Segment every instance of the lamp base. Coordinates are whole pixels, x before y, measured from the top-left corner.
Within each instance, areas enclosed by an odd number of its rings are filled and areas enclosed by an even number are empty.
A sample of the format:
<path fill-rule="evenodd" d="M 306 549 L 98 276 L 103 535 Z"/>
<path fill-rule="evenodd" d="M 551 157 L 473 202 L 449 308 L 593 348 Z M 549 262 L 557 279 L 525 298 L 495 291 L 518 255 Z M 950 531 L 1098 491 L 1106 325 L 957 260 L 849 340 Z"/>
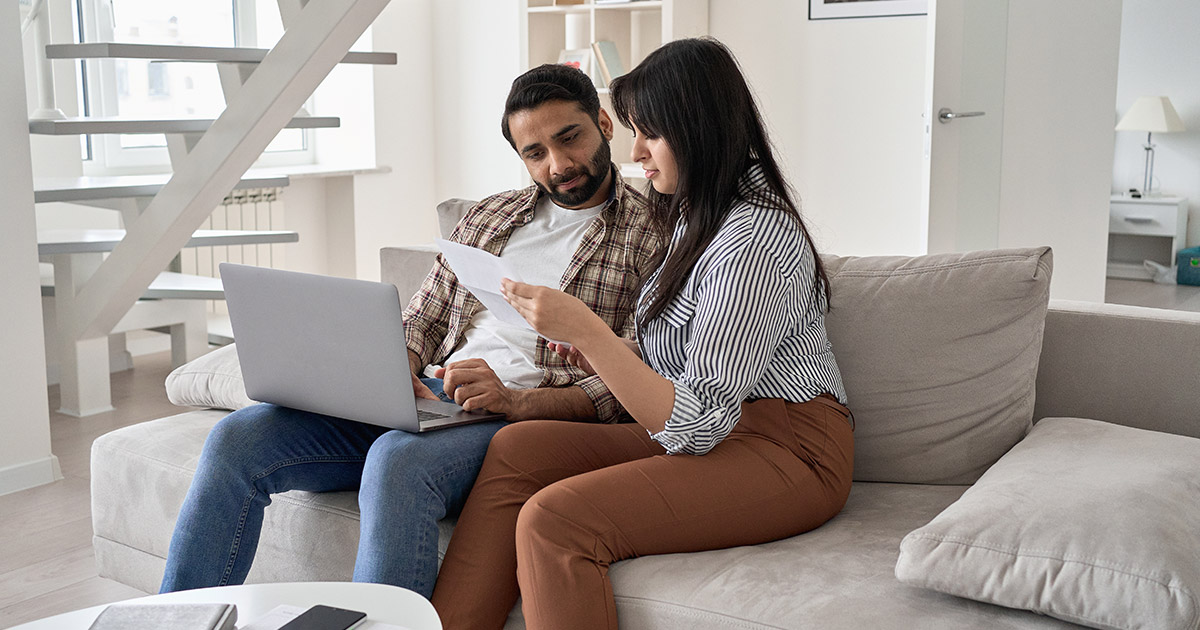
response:
<path fill-rule="evenodd" d="M 1142 190 L 1143 196 L 1152 196 L 1154 159 L 1155 145 L 1151 142 L 1152 132 L 1148 132 L 1146 144 L 1144 146 L 1146 153 L 1143 188 Z"/>

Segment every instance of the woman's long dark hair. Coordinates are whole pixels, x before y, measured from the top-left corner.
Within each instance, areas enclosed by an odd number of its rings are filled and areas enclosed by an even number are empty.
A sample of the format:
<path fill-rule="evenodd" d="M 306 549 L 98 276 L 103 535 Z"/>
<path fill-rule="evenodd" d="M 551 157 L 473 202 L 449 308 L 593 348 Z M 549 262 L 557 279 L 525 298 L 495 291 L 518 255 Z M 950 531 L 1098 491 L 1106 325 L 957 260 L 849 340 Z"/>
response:
<path fill-rule="evenodd" d="M 650 138 L 662 137 L 671 150 L 677 163 L 678 181 L 674 195 L 660 194 L 651 187 L 648 193 L 653 227 L 668 239 L 682 213 L 687 226 L 677 246 L 659 253 L 654 266 L 663 265 L 638 328 L 658 316 L 682 288 L 700 256 L 722 226 L 737 201 L 748 201 L 739 190 L 739 180 L 755 162 L 766 176 L 767 204 L 792 217 L 801 229 L 815 259 L 814 298 L 824 297 L 826 307 L 830 300 L 828 278 L 794 201 L 794 195 L 782 176 L 774 158 L 757 105 L 732 53 L 720 42 L 711 38 L 675 40 L 657 49 L 629 73 L 612 81 L 611 88 L 613 106 L 620 123 Z"/>

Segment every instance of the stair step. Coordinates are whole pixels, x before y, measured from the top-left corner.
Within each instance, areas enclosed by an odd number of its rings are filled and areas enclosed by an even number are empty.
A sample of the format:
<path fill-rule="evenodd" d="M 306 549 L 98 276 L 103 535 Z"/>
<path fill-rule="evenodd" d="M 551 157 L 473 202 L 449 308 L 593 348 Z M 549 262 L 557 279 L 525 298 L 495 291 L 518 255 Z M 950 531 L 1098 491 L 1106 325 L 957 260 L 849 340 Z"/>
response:
<path fill-rule="evenodd" d="M 111 252 L 125 236 L 125 229 L 58 229 L 38 231 L 38 254 L 42 256 L 60 254 L 100 252 Z M 185 247 L 286 243 L 298 242 L 299 238 L 298 232 L 279 230 L 196 230 Z"/>
<path fill-rule="evenodd" d="M 88 177 L 58 177 L 34 178 L 35 203 L 62 202 L 74 202 L 92 200 L 142 197 L 153 197 L 170 179 L 172 175 L 168 173 L 151 175 Z M 290 180 L 286 175 L 268 176 L 246 175 L 235 185 L 235 189 L 275 188 L 289 186 Z"/>
<path fill-rule="evenodd" d="M 208 338 L 209 343 L 215 345 L 222 346 L 230 344 L 234 342 L 232 325 L 228 314 L 224 313 L 209 312 L 207 320 Z"/>
<path fill-rule="evenodd" d="M 175 118 L 152 118 L 142 119 L 115 117 L 96 117 L 94 118 L 70 118 L 59 120 L 34 120 L 29 123 L 30 132 L 43 135 L 123 134 L 144 134 L 197 133 L 206 131 L 213 123 L 215 119 Z M 301 116 L 292 118 L 285 128 L 332 128 L 340 126 L 340 119 L 336 117 Z"/>
<path fill-rule="evenodd" d="M 142 296 L 142 299 L 186 299 L 219 300 L 225 299 L 221 279 L 170 272 L 161 272 Z M 42 262 L 40 266 L 41 282 L 41 295 L 52 298 L 55 293 L 53 270 L 53 265 Z"/>
<path fill-rule="evenodd" d="M 46 46 L 46 57 L 52 59 L 82 59 L 115 58 L 147 59 L 161 61 L 259 63 L 271 49 L 233 47 L 213 47 L 105 42 L 72 44 L 54 44 Z M 397 65 L 397 54 L 385 52 L 351 52 L 346 54 L 341 63 L 381 65 Z"/>

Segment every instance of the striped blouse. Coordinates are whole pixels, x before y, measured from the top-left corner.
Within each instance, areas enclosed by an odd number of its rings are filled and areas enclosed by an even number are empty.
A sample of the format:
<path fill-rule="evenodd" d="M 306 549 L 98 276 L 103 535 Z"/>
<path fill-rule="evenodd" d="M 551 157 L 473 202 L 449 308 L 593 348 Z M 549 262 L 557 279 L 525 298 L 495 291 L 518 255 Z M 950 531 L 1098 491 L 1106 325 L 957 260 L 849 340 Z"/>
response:
<path fill-rule="evenodd" d="M 741 417 L 740 404 L 747 399 L 778 398 L 801 403 L 827 392 L 844 404 L 847 398 L 824 324 L 825 299 L 822 291 L 814 291 L 814 254 L 797 223 L 781 210 L 781 201 L 768 190 L 760 167 L 752 166 L 739 183 L 740 198 L 721 229 L 699 259 L 686 283 L 659 316 L 644 325 L 640 343 L 645 362 L 674 383 L 675 405 L 663 431 L 650 435 L 672 454 L 705 454 L 726 437 Z M 657 270 L 639 300 L 640 313 L 647 307 L 647 297 L 659 275 Z M 675 230 L 672 247 L 682 238 L 684 224 L 682 218 Z"/>

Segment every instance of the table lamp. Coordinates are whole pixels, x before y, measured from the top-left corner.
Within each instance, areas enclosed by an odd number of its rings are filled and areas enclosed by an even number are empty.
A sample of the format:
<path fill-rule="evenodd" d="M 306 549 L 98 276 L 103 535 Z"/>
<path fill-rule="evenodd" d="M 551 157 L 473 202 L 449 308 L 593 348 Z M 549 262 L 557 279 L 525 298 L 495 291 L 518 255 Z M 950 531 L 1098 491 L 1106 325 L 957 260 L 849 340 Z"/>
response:
<path fill-rule="evenodd" d="M 1145 146 L 1146 160 L 1142 195 L 1149 196 L 1151 191 L 1154 160 L 1154 146 L 1151 141 L 1152 133 L 1175 132 L 1186 131 L 1185 127 L 1169 99 L 1164 96 L 1144 96 L 1137 99 L 1115 128 L 1118 131 L 1147 131 L 1147 138 Z"/>

